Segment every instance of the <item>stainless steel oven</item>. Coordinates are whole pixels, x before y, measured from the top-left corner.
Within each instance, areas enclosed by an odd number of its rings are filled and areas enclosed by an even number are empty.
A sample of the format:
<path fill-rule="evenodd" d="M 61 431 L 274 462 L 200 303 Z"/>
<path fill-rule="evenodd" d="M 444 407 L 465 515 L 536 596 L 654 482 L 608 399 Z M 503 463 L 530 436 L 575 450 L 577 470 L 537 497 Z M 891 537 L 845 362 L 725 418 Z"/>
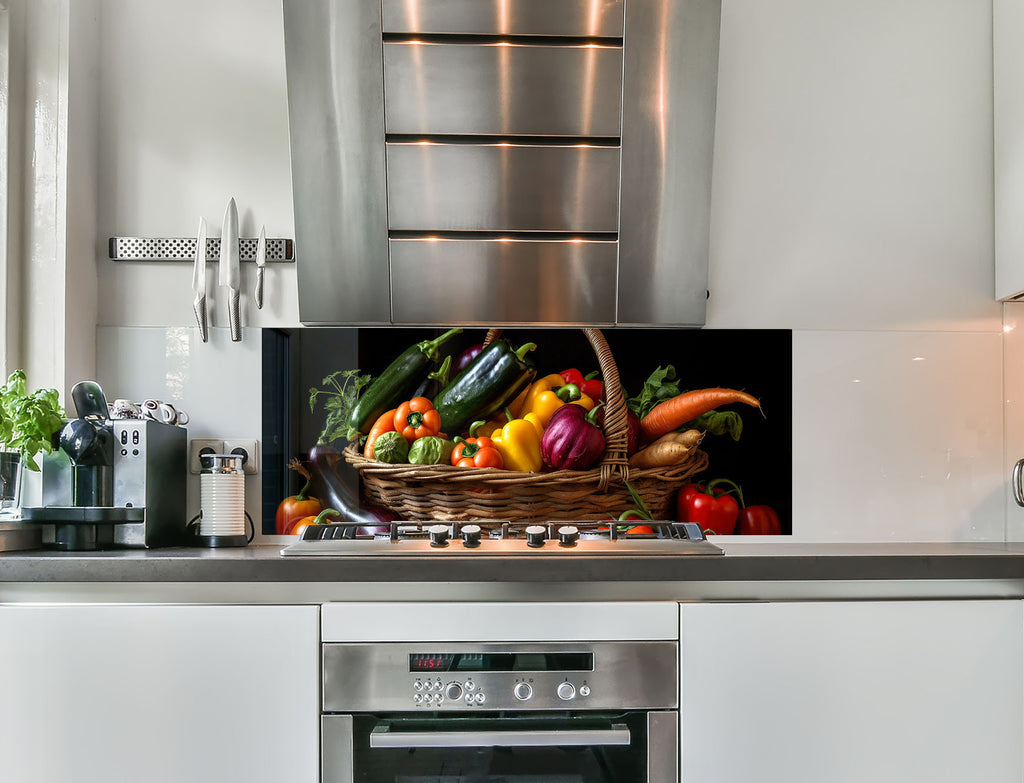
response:
<path fill-rule="evenodd" d="M 679 728 L 677 687 L 678 647 L 676 640 L 628 641 L 589 642 L 423 643 L 324 643 L 322 650 L 322 769 L 324 783 L 677 783 L 678 777 Z"/>

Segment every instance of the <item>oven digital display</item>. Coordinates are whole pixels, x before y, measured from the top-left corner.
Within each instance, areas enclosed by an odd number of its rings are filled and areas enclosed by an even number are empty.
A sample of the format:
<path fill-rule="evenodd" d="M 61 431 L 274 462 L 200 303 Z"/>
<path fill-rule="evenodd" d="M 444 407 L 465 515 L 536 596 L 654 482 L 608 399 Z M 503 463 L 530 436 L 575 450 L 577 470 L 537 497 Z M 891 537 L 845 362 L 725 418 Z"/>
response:
<path fill-rule="evenodd" d="M 562 671 L 569 672 L 594 671 L 594 654 L 589 652 L 518 652 L 516 653 L 412 653 L 409 657 L 410 672 L 418 673 L 441 672 L 529 672 Z"/>

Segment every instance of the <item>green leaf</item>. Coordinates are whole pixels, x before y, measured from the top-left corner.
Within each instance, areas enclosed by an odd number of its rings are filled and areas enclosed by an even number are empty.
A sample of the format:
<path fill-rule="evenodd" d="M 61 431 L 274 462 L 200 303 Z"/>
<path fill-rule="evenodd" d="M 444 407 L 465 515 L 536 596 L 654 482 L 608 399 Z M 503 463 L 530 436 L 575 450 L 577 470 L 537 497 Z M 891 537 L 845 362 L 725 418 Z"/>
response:
<path fill-rule="evenodd" d="M 728 435 L 735 441 L 739 441 L 743 428 L 743 423 L 740 414 L 734 411 L 721 411 L 713 410 L 698 417 L 685 425 L 682 429 L 693 428 L 705 431 L 713 435 Z"/>
<path fill-rule="evenodd" d="M 40 469 L 34 458 L 40 453 L 51 453 L 53 437 L 63 426 L 65 415 L 59 404 L 59 393 L 54 389 L 42 389 L 29 393 L 27 389 L 27 379 L 23 370 L 14 371 L 9 377 L 7 383 L 0 387 L 0 446 L 21 453 L 23 464 L 30 470 L 36 471 Z"/>
<path fill-rule="evenodd" d="M 358 399 L 360 391 L 373 380 L 371 375 L 361 373 L 358 369 L 336 371 L 322 379 L 322 385 L 327 388 L 311 388 L 309 401 L 311 412 L 315 412 L 316 406 L 321 397 L 325 397 L 323 404 L 326 418 L 319 438 L 323 442 L 330 442 L 344 438 L 352 439 L 348 429 L 348 421 L 350 414 Z"/>
<path fill-rule="evenodd" d="M 627 399 L 627 406 L 641 419 L 645 416 L 660 402 L 675 396 L 681 393 L 676 378 L 676 373 L 673 365 L 668 365 L 664 367 L 657 367 L 647 378 L 639 394 Z"/>

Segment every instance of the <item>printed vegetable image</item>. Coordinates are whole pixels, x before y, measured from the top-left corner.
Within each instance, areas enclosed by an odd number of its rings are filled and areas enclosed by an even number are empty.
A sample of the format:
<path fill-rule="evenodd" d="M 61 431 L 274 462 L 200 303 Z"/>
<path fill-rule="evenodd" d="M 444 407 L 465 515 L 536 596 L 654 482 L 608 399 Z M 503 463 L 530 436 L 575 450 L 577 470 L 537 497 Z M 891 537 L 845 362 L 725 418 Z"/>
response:
<path fill-rule="evenodd" d="M 718 487 L 723 484 L 727 484 L 733 489 L 738 489 L 734 483 L 726 479 L 716 479 L 706 483 L 690 483 L 680 489 L 677 499 L 677 519 L 681 522 L 697 523 L 704 532 L 722 535 L 732 535 L 735 529 L 740 507 L 736 499 L 730 494 L 730 490 L 723 490 Z"/>
<path fill-rule="evenodd" d="M 370 459 L 374 459 L 374 444 L 378 437 L 386 432 L 394 431 L 394 419 L 397 409 L 391 409 L 381 414 L 371 428 L 367 436 L 364 448 L 364 456 Z"/>
<path fill-rule="evenodd" d="M 399 432 L 405 440 L 411 443 L 419 438 L 437 435 L 440 431 L 440 414 L 435 410 L 431 400 L 424 397 L 415 397 L 401 404 L 395 412 L 393 419 L 394 430 Z"/>
<path fill-rule="evenodd" d="M 326 523 L 329 517 L 340 517 L 341 513 L 337 510 L 328 508 L 322 510 L 317 514 L 304 517 L 297 521 L 287 532 L 290 534 L 301 536 L 307 527 Z"/>
<path fill-rule="evenodd" d="M 647 441 L 651 441 L 722 405 L 734 403 L 743 403 L 760 409 L 760 400 L 749 394 L 738 390 L 723 388 L 708 388 L 686 392 L 659 403 L 645 416 L 641 418 L 641 437 Z"/>
<path fill-rule="evenodd" d="M 372 506 L 360 507 L 358 496 L 341 478 L 335 469 L 342 456 L 333 446 L 320 442 L 310 450 L 310 461 L 308 465 L 313 490 L 324 505 L 337 511 L 344 521 L 370 527 L 385 525 L 396 519 L 396 515 L 389 510 Z"/>
<path fill-rule="evenodd" d="M 428 436 L 419 438 L 411 445 L 408 456 L 408 463 L 413 464 L 429 465 L 440 464 L 448 464 L 455 445 L 452 441 L 438 436 Z"/>
<path fill-rule="evenodd" d="M 571 403 L 577 404 L 587 410 L 595 408 L 595 401 L 582 393 L 576 384 L 564 384 L 561 375 L 552 374 L 535 381 L 530 387 L 519 414 L 521 416 L 532 413 L 538 417 L 542 426 L 546 427 L 553 413 L 564 405 Z"/>
<path fill-rule="evenodd" d="M 703 436 L 701 432 L 695 429 L 682 432 L 670 432 L 662 436 L 652 443 L 631 456 L 628 465 L 642 469 L 668 466 L 678 464 L 687 459 L 692 451 L 700 442 Z"/>
<path fill-rule="evenodd" d="M 596 371 L 585 376 L 578 370 L 574 368 L 559 372 L 564 384 L 571 384 L 579 387 L 582 394 L 596 401 L 602 397 L 603 391 L 603 382 L 597 378 L 600 372 Z"/>
<path fill-rule="evenodd" d="M 309 495 L 311 476 L 308 470 L 299 460 L 293 459 L 288 464 L 289 468 L 296 471 L 306 479 L 305 483 L 297 494 L 286 498 L 278 505 L 275 517 L 275 533 L 281 535 L 290 533 L 293 526 L 300 520 L 306 517 L 317 515 L 322 509 L 322 505 L 318 499 Z"/>
<path fill-rule="evenodd" d="M 452 465 L 458 467 L 485 467 L 500 468 L 504 467 L 504 462 L 501 454 L 490 437 L 482 436 L 465 439 L 457 438 L 450 459 Z"/>
<path fill-rule="evenodd" d="M 510 404 L 532 380 L 536 372 L 531 363 L 526 360 L 526 355 L 537 347 L 535 343 L 526 343 L 515 349 L 507 340 L 497 339 L 485 348 L 434 398 L 433 403 L 441 418 L 440 430 L 451 436 L 464 432 L 473 421 L 487 420 Z"/>
<path fill-rule="evenodd" d="M 742 535 L 778 535 L 782 533 L 781 522 L 775 510 L 766 505 L 752 505 L 743 507 L 739 512 L 736 533 Z"/>
<path fill-rule="evenodd" d="M 543 464 L 542 458 L 541 439 L 544 430 L 535 414 L 527 414 L 522 418 L 512 419 L 500 429 L 493 433 L 492 439 L 501 456 L 506 469 L 527 472 L 538 472 Z"/>
<path fill-rule="evenodd" d="M 627 408 L 627 443 L 626 452 L 627 456 L 633 455 L 638 449 L 640 437 L 640 420 L 636 413 L 631 409 Z M 596 418 L 596 422 L 607 435 L 605 428 L 606 406 L 602 404 L 597 407 L 598 412 Z"/>
<path fill-rule="evenodd" d="M 556 470 L 586 470 L 598 462 L 604 454 L 606 445 L 604 434 L 595 422 L 597 410 L 585 411 L 582 407 L 574 405 L 565 405 L 553 413 L 543 434 L 541 449 L 544 464 Z"/>
<path fill-rule="evenodd" d="M 409 451 L 409 441 L 400 433 L 393 430 L 382 434 L 374 442 L 374 459 L 393 464 L 402 464 L 407 462 Z"/>
<path fill-rule="evenodd" d="M 349 430 L 348 436 L 350 440 L 355 439 L 356 433 L 366 434 L 382 413 L 391 408 L 397 407 L 401 402 L 410 398 L 421 383 L 440 363 L 440 346 L 463 330 L 455 327 L 433 340 L 421 341 L 411 346 L 395 359 L 366 389 L 352 408 L 347 422 Z"/>

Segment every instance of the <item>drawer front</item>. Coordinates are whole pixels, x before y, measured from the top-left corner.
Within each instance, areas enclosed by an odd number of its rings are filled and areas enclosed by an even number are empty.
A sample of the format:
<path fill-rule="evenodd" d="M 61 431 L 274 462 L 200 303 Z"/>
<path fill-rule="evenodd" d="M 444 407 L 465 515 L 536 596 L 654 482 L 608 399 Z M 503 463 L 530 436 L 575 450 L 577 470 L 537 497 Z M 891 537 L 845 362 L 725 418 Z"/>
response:
<path fill-rule="evenodd" d="M 437 231 L 533 231 L 616 232 L 618 217 L 619 151 L 617 147 L 567 146 L 523 146 L 507 144 L 478 144 L 388 143 L 387 148 L 388 218 L 390 230 Z"/>
<path fill-rule="evenodd" d="M 397 134 L 451 134 L 619 137 L 620 115 L 623 59 L 621 48 L 612 46 L 558 46 L 506 44 L 451 44 L 420 42 L 401 42 L 384 44 L 385 106 L 386 132 Z"/>
<path fill-rule="evenodd" d="M 383 29 L 385 33 L 456 34 L 556 36 L 619 37 L 623 35 L 623 0 L 516 0 L 515 4 L 504 0 L 382 0 Z"/>
<path fill-rule="evenodd" d="M 617 252 L 615 241 L 559 241 L 529 240 L 391 239 L 392 303 L 395 323 L 419 324 L 436 322 L 442 312 L 446 323 L 495 325 L 530 322 L 547 323 L 614 324 Z"/>

